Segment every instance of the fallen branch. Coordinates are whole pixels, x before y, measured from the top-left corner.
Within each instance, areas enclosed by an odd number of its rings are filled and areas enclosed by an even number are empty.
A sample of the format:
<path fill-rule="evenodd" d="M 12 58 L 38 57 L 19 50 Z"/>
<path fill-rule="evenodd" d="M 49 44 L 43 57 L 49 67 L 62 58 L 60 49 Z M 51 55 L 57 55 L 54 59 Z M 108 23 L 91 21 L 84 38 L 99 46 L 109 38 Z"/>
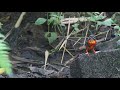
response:
<path fill-rule="evenodd" d="M 26 15 L 26 12 L 22 12 L 21 14 L 14 27 L 17 28 L 19 27 L 23 19 L 24 15 Z"/>
<path fill-rule="evenodd" d="M 18 28 L 20 25 L 22 21 L 24 16 L 26 13 L 27 12 L 22 12 L 14 27 L 10 28 L 12 29 L 8 31 L 10 32 L 8 32 L 3 40 L 6 40 L 12 32 L 14 29 L 14 28 Z"/>

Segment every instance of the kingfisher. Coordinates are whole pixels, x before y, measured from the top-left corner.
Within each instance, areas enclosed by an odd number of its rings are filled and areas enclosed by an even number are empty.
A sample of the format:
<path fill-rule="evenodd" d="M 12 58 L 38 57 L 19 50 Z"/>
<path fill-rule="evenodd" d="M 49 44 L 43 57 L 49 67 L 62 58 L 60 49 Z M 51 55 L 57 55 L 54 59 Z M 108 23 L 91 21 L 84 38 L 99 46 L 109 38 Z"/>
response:
<path fill-rule="evenodd" d="M 96 40 L 95 35 L 90 35 L 88 38 L 88 39 L 85 46 L 86 46 L 86 53 L 89 57 L 89 51 L 93 51 L 94 53 L 95 54 L 96 54 L 95 47 L 97 43 Z"/>

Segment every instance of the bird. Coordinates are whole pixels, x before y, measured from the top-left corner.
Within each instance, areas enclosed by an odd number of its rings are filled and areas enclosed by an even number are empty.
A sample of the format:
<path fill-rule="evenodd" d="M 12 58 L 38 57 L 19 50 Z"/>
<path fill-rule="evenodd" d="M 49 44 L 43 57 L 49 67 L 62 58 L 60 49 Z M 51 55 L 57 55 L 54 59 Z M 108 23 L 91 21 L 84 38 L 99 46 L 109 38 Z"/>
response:
<path fill-rule="evenodd" d="M 89 57 L 89 52 L 91 51 L 95 52 L 93 53 L 96 54 L 95 47 L 97 43 L 96 40 L 95 35 L 90 35 L 87 40 L 86 45 L 85 43 L 86 49 L 86 53 Z"/>

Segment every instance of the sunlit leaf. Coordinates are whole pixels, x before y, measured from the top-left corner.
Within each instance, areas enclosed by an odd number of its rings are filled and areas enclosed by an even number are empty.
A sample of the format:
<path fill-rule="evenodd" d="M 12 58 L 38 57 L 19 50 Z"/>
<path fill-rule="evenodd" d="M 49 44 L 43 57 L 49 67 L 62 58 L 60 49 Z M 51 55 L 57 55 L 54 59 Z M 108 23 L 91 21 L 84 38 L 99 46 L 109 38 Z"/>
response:
<path fill-rule="evenodd" d="M 9 52 L 7 52 L 11 49 L 8 47 L 8 43 L 3 40 L 3 39 L 5 36 L 4 35 L 0 33 L 0 74 L 3 74 L 4 72 L 8 75 L 12 73 L 12 65 L 9 58 Z"/>
<path fill-rule="evenodd" d="M 111 26 L 112 24 L 113 23 L 114 23 L 112 19 L 110 19 L 112 18 L 108 19 L 102 22 L 103 25 L 107 26 Z"/>
<path fill-rule="evenodd" d="M 5 36 L 4 35 L 0 33 L 0 38 L 4 38 Z"/>
<path fill-rule="evenodd" d="M 114 29 L 118 29 L 119 31 L 120 27 L 118 26 L 114 26 Z"/>
<path fill-rule="evenodd" d="M 96 18 L 92 16 L 88 18 L 89 20 L 95 22 L 96 20 Z"/>
<path fill-rule="evenodd" d="M 78 28 L 79 24 L 75 23 L 76 24 L 72 25 L 72 27 L 77 28 Z"/>
<path fill-rule="evenodd" d="M 44 18 L 39 18 L 35 21 L 35 25 L 41 25 L 45 23 L 46 21 L 46 19 Z"/>
<path fill-rule="evenodd" d="M 75 31 L 79 31 L 79 29 L 78 28 L 74 28 Z"/>
<path fill-rule="evenodd" d="M 2 74 L 6 71 L 5 70 L 4 68 L 0 68 L 0 74 Z"/>

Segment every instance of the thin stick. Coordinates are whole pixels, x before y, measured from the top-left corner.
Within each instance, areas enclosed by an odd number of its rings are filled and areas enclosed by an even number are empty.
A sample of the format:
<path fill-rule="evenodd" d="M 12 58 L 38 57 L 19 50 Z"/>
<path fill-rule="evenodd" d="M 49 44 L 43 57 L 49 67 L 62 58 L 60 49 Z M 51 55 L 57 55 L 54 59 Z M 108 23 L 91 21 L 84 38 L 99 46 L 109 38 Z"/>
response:
<path fill-rule="evenodd" d="M 67 42 L 67 41 L 66 39 L 65 45 L 62 46 L 65 46 L 62 57 L 61 61 L 61 65 L 62 64 L 64 56 L 66 46 Z M 69 21 L 67 33 L 67 37 L 69 35 L 70 25 L 70 19 Z"/>
<path fill-rule="evenodd" d="M 66 66 L 67 67 L 74 61 L 76 57 L 78 57 L 79 54 L 76 55 L 64 63 L 64 65 L 65 67 L 63 67 L 59 70 L 58 74 L 60 74 L 60 72 L 61 72 L 65 69 Z"/>
<path fill-rule="evenodd" d="M 66 49 L 63 45 L 63 47 L 66 51 L 66 53 L 67 51 L 70 56 L 71 54 L 71 57 L 75 57 L 67 50 L 69 49 Z"/>
<path fill-rule="evenodd" d="M 27 12 L 22 12 L 14 27 L 13 26 L 9 32 L 8 32 L 3 40 L 6 40 L 8 37 L 12 32 L 14 28 L 18 28 L 20 25 L 22 21 L 24 16 L 26 13 Z"/>
<path fill-rule="evenodd" d="M 80 36 L 79 39 L 74 43 L 73 47 L 78 43 L 81 38 Z"/>
<path fill-rule="evenodd" d="M 26 12 L 22 12 L 20 16 L 15 25 L 15 28 L 18 28 L 20 25 L 23 19 L 24 15 L 26 15 Z"/>
<path fill-rule="evenodd" d="M 12 32 L 14 28 L 13 26 L 9 32 L 8 32 L 3 40 L 6 40 L 8 37 Z"/>
<path fill-rule="evenodd" d="M 59 50 L 61 50 L 61 49 L 67 41 L 67 39 L 72 35 L 72 31 L 66 38 L 65 40 L 60 47 Z"/>
<path fill-rule="evenodd" d="M 106 34 L 105 40 L 106 40 L 109 32 L 109 29 Z"/>
<path fill-rule="evenodd" d="M 89 28 L 89 23 L 88 25 L 85 37 L 84 42 L 83 46 L 84 45 L 85 45 L 88 32 Z"/>
<path fill-rule="evenodd" d="M 61 50 L 61 49 L 67 41 L 68 37 L 69 39 L 71 35 L 74 35 L 80 32 L 81 32 L 81 30 L 84 30 L 88 27 L 84 27 L 86 28 L 82 29 L 77 32 L 73 33 L 73 31 L 67 36 L 65 40 L 60 47 L 59 50 Z"/>
<path fill-rule="evenodd" d="M 64 47 L 63 56 L 62 54 L 61 64 L 62 64 L 64 57 L 65 49 Z M 65 46 L 66 48 L 66 43 Z"/>
<path fill-rule="evenodd" d="M 64 39 L 64 37 L 55 48 L 56 49 L 61 45 Z"/>

